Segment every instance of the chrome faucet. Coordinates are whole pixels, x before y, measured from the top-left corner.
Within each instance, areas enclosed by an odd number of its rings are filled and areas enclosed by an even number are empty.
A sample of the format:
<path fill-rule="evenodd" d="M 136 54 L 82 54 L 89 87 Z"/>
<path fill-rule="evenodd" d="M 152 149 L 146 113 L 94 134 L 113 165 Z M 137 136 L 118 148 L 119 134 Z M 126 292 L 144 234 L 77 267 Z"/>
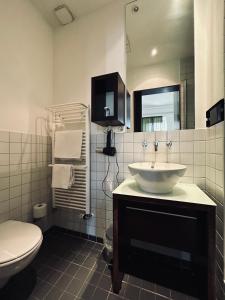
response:
<path fill-rule="evenodd" d="M 156 142 L 155 140 L 154 145 L 155 152 L 159 150 L 158 149 L 159 144 L 157 140 Z"/>

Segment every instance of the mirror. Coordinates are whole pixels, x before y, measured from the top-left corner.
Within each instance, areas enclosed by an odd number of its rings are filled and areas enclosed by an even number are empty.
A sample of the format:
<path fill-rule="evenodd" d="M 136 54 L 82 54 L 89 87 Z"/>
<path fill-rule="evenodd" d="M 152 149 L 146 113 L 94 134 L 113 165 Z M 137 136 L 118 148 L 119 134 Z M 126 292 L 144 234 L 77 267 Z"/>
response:
<path fill-rule="evenodd" d="M 195 101 L 194 97 L 195 93 L 194 82 L 194 0 L 138 0 L 130 3 L 126 6 L 127 61 L 127 85 L 131 98 L 133 113 L 132 123 L 134 131 L 160 131 L 182 129 L 191 129 L 195 127 Z"/>

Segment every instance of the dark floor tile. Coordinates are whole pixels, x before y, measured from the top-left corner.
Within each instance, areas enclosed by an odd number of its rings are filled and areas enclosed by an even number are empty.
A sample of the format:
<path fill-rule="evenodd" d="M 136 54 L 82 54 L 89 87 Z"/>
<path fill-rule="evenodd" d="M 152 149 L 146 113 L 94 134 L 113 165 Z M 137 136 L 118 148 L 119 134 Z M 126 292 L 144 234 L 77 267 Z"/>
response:
<path fill-rule="evenodd" d="M 155 294 L 149 291 L 145 290 L 141 290 L 140 293 L 139 300 L 155 300 L 156 298 Z"/>
<path fill-rule="evenodd" d="M 155 300 L 169 300 L 172 299 L 164 296 L 161 296 L 156 294 L 156 296 Z"/>
<path fill-rule="evenodd" d="M 140 288 L 138 287 L 127 284 L 125 291 L 125 295 L 124 293 L 125 298 L 129 299 L 130 300 L 135 300 L 139 299 Z"/>
<path fill-rule="evenodd" d="M 61 297 L 60 300 L 75 300 L 75 296 L 66 292 L 64 292 Z"/>
<path fill-rule="evenodd" d="M 111 278 L 107 276 L 103 275 L 102 276 L 100 279 L 99 284 L 98 282 L 98 287 L 99 287 L 107 291 L 110 291 L 112 283 L 111 280 Z"/>
<path fill-rule="evenodd" d="M 50 273 L 47 275 L 45 280 L 50 283 L 54 285 L 58 279 L 62 276 L 63 273 L 59 271 L 52 269 Z"/>
<path fill-rule="evenodd" d="M 129 275 L 128 279 L 128 283 L 132 285 L 134 285 L 140 287 L 142 286 L 142 280 L 139 278 Z"/>
<path fill-rule="evenodd" d="M 156 293 L 157 293 L 163 296 L 170 297 L 170 290 L 169 289 L 159 285 L 156 285 Z"/>
<path fill-rule="evenodd" d="M 99 258 L 101 256 L 102 252 L 100 250 L 93 248 L 95 249 L 91 249 L 89 255 L 89 257 Z"/>
<path fill-rule="evenodd" d="M 70 264 L 65 271 L 65 273 L 69 275 L 74 277 L 77 272 L 79 269 L 79 265 L 72 263 L 70 263 Z"/>
<path fill-rule="evenodd" d="M 110 293 L 108 299 L 109 300 L 120 300 L 125 299 L 120 296 L 116 294 Z"/>
<path fill-rule="evenodd" d="M 88 240 L 86 244 L 86 248 L 87 247 L 91 249 L 95 247 L 96 243 L 92 241 Z"/>
<path fill-rule="evenodd" d="M 37 283 L 32 294 L 32 296 L 37 297 L 39 299 L 43 299 L 49 292 L 53 286 L 47 283 L 48 282 L 41 281 L 37 281 Z"/>
<path fill-rule="evenodd" d="M 174 300 L 188 300 L 188 296 L 182 293 L 172 290 L 171 291 L 171 298 Z"/>
<path fill-rule="evenodd" d="M 56 283 L 57 284 L 55 284 L 57 288 L 61 290 L 65 290 L 66 288 L 72 280 L 73 278 L 73 277 L 66 274 L 63 274 Z"/>
<path fill-rule="evenodd" d="M 105 269 L 103 273 L 104 273 L 104 275 L 111 277 L 112 273 L 111 275 L 111 271 L 108 265 L 106 265 Z"/>
<path fill-rule="evenodd" d="M 80 280 L 76 278 L 73 278 L 72 280 L 66 288 L 66 291 L 71 294 L 76 295 L 74 296 L 78 295 L 83 285 L 83 281 Z"/>
<path fill-rule="evenodd" d="M 127 283 L 123 282 L 122 281 L 122 285 L 120 290 L 118 294 L 119 294 L 120 297 L 125 297 L 125 293 L 127 285 Z"/>
<path fill-rule="evenodd" d="M 62 295 L 63 291 L 58 289 L 59 288 L 53 287 L 51 291 L 48 293 L 44 299 L 47 300 L 56 300 L 60 299 L 61 295 Z"/>
<path fill-rule="evenodd" d="M 98 272 L 93 270 L 93 271 L 90 272 L 87 279 L 87 282 L 90 284 L 97 286 L 99 281 L 101 277 L 101 273 Z"/>
<path fill-rule="evenodd" d="M 29 300 L 40 300 L 38 298 L 31 295 L 28 299 Z"/>
<path fill-rule="evenodd" d="M 127 284 L 129 277 L 129 275 L 128 274 L 124 274 L 123 281 L 124 282 L 126 282 Z"/>
<path fill-rule="evenodd" d="M 142 285 L 141 286 L 142 288 L 147 290 L 150 291 L 155 292 L 156 288 L 156 285 L 154 283 L 144 280 L 142 280 Z"/>
<path fill-rule="evenodd" d="M 76 255 L 76 253 L 70 250 L 68 251 L 66 251 L 62 257 L 63 257 L 63 259 L 67 260 L 71 262 L 72 262 Z"/>
<path fill-rule="evenodd" d="M 78 298 L 84 300 L 88 300 L 92 299 L 92 297 L 96 288 L 95 286 L 89 284 L 85 284 L 84 287 L 83 285 L 78 295 Z"/>
<path fill-rule="evenodd" d="M 90 272 L 90 269 L 88 269 L 84 267 L 81 266 L 78 270 L 75 275 L 75 277 L 83 281 L 85 281 L 87 278 Z"/>
<path fill-rule="evenodd" d="M 104 247 L 104 245 L 99 243 L 96 243 L 94 248 L 102 251 Z"/>
<path fill-rule="evenodd" d="M 38 270 L 37 271 L 37 275 L 40 279 L 45 281 L 48 276 L 50 276 L 51 273 L 53 269 L 51 267 L 47 266 L 43 266 Z"/>
<path fill-rule="evenodd" d="M 57 268 L 55 266 L 59 263 L 60 259 L 60 257 L 53 255 L 51 255 L 53 256 L 46 261 L 46 265 L 51 267 L 55 269 Z"/>
<path fill-rule="evenodd" d="M 78 255 L 77 254 L 73 260 L 73 262 L 78 264 L 81 265 L 82 265 L 86 258 L 86 256 L 79 254 Z"/>
<path fill-rule="evenodd" d="M 83 262 L 83 266 L 84 266 L 91 269 L 94 265 L 96 262 L 96 258 L 92 257 L 88 256 L 90 257 L 87 257 L 85 261 Z"/>
<path fill-rule="evenodd" d="M 96 263 L 93 268 L 94 269 L 99 272 L 103 272 L 105 269 L 107 265 L 105 262 L 105 261 L 99 259 L 95 261 L 97 262 Z"/>
<path fill-rule="evenodd" d="M 92 297 L 93 300 L 106 300 L 108 296 L 108 292 L 99 288 L 97 288 L 94 293 Z"/>
<path fill-rule="evenodd" d="M 61 259 L 55 263 L 54 268 L 60 271 L 64 272 L 70 264 L 70 262 L 64 259 Z"/>

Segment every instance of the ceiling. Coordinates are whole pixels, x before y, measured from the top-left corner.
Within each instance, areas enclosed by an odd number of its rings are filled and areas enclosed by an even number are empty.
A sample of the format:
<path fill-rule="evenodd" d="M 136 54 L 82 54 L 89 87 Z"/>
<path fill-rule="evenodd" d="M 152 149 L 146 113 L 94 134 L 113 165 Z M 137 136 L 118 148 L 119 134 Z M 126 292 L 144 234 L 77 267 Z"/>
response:
<path fill-rule="evenodd" d="M 41 13 L 45 18 L 50 25 L 55 28 L 59 26 L 60 26 L 60 24 L 56 18 L 53 12 L 54 8 L 60 5 L 65 4 L 68 6 L 74 15 L 74 16 L 79 17 L 90 13 L 108 4 L 114 0 L 30 0 L 39 10 Z"/>
<path fill-rule="evenodd" d="M 137 0 L 136 2 L 127 5 L 126 14 L 127 46 L 128 44 L 128 69 L 155 64 L 195 55 L 194 54 L 194 29 L 193 0 Z M 151 50 L 155 48 L 158 50 L 158 54 L 152 58 L 151 54 Z M 133 9 L 136 4 L 139 8 L 139 11 L 135 13 Z"/>

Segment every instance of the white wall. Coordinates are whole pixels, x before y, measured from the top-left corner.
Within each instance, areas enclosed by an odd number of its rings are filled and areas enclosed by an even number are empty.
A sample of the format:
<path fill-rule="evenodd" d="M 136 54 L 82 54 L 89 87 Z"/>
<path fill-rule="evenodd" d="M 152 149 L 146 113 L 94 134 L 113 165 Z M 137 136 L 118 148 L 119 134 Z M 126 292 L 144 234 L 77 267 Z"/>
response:
<path fill-rule="evenodd" d="M 166 63 L 159 64 L 143 67 L 128 70 L 127 75 L 127 82 L 128 88 L 131 93 L 135 90 L 140 90 L 145 89 L 156 88 L 164 86 L 174 85 L 180 83 L 180 63 L 177 59 L 173 61 L 165 62 Z"/>
<path fill-rule="evenodd" d="M 0 20 L 0 116 L 0 129 L 5 130 L 28 132 L 35 133 L 35 119 L 46 114 L 42 109 L 52 102 L 53 78 L 53 41 L 52 30 L 43 19 L 37 10 L 32 5 L 29 0 L 8 0 L 6 1 L 1 1 Z"/>
<path fill-rule="evenodd" d="M 196 113 L 195 120 L 196 128 L 205 127 L 205 113 L 208 108 L 224 97 L 224 59 L 223 55 L 224 49 L 224 37 L 223 33 L 224 11 L 224 4 L 223 0 L 200 0 L 194 1 L 195 23 L 195 100 L 196 112 L 202 112 L 200 113 Z"/>
<path fill-rule="evenodd" d="M 107 73 L 118 71 L 125 80 L 126 69 L 125 62 L 125 37 L 124 6 L 118 1 L 113 1 L 112 3 L 102 8 L 95 12 L 81 18 L 69 25 L 60 28 L 55 32 L 54 41 L 55 52 L 54 89 L 54 103 L 63 103 L 75 101 L 90 103 L 91 99 L 91 77 Z"/>

